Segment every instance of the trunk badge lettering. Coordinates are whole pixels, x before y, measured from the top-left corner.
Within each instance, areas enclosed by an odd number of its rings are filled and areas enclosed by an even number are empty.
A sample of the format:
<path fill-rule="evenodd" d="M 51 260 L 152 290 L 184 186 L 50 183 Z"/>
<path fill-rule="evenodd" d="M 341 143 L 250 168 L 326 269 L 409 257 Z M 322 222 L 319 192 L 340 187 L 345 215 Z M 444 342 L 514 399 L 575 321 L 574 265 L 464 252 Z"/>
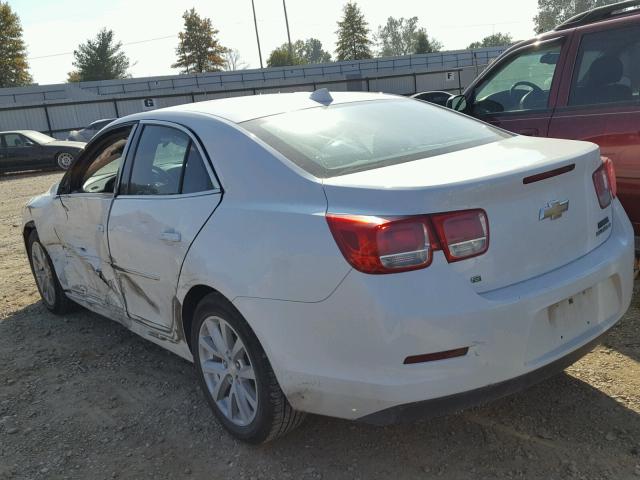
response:
<path fill-rule="evenodd" d="M 550 202 L 544 207 L 540 209 L 539 214 L 539 220 L 542 221 L 548 218 L 552 220 L 558 219 L 562 216 L 564 212 L 568 211 L 569 207 L 569 200 L 562 201 L 554 201 Z"/>

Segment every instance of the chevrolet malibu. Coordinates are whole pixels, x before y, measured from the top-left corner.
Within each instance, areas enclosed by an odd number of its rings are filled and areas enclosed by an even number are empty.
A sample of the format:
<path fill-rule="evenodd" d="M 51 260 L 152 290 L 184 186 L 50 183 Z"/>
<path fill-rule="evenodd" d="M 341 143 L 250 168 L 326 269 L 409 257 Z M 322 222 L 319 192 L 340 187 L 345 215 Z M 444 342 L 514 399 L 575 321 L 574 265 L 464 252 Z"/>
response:
<path fill-rule="evenodd" d="M 617 198 L 613 166 L 592 143 L 522 137 L 424 102 L 382 94 L 317 92 L 281 94 L 215 100 L 137 114 L 115 121 L 91 141 L 60 182 L 26 205 L 22 232 L 43 304 L 60 315 L 76 304 L 113 319 L 139 335 L 191 361 L 214 415 L 233 436 L 253 444 L 274 439 L 298 425 L 306 412 L 384 425 L 453 411 L 503 396 L 557 373 L 587 352 L 623 315 L 631 301 L 634 252 L 632 227 Z"/>

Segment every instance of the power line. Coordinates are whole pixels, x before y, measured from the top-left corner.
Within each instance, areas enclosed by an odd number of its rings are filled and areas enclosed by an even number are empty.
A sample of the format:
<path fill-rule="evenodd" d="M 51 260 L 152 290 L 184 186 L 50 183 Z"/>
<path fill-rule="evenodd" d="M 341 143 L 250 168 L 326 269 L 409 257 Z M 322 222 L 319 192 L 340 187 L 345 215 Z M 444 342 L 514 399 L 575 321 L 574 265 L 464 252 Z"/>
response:
<path fill-rule="evenodd" d="M 172 38 L 176 38 L 179 36 L 176 34 L 172 35 L 141 40 L 124 43 L 123 42 L 122 46 L 126 46 L 145 43 L 161 40 Z M 57 57 L 62 56 L 71 55 L 75 52 L 67 52 L 52 54 L 45 55 L 32 57 L 28 57 L 28 60 L 33 60 L 47 58 Z"/>

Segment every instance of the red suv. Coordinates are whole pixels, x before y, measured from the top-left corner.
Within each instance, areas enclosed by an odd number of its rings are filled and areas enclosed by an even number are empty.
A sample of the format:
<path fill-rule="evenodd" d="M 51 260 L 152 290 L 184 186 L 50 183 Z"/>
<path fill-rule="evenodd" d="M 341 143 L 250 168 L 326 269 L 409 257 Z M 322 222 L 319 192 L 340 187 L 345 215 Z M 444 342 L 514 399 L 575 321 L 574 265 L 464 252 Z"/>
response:
<path fill-rule="evenodd" d="M 616 167 L 619 198 L 633 223 L 636 236 L 636 252 L 640 246 L 640 1 L 628 1 L 588 11 L 572 18 L 552 31 L 530 40 L 518 43 L 505 52 L 476 79 L 461 96 L 452 97 L 447 104 L 453 108 L 508 130 L 525 135 L 585 140 L 599 144 L 603 156 L 610 157 Z"/>

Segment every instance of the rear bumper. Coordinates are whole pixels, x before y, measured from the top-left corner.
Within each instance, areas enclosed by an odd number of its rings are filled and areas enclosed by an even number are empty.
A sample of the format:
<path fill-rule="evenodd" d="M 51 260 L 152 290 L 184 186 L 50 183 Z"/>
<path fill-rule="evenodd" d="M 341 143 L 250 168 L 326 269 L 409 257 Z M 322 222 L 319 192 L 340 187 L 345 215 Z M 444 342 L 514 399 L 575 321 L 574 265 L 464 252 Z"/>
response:
<path fill-rule="evenodd" d="M 470 391 L 429 400 L 421 401 L 389 408 L 357 419 L 362 422 L 380 426 L 401 423 L 447 415 L 469 408 L 486 404 L 530 387 L 560 373 L 591 351 L 601 340 L 605 333 L 576 350 L 542 367 L 518 377 Z"/>
<path fill-rule="evenodd" d="M 294 408 L 306 412 L 375 423 L 386 423 L 402 419 L 455 410 L 511 393 L 548 376 L 579 358 L 596 340 L 617 323 L 629 307 L 633 286 L 634 239 L 631 225 L 620 204 L 615 201 L 610 238 L 590 253 L 560 268 L 511 286 L 479 294 L 468 279 L 455 271 L 443 257 L 436 257 L 429 268 L 404 274 L 383 276 L 367 275 L 352 271 L 328 298 L 320 302 L 309 303 L 237 297 L 234 302 L 262 343 L 283 391 Z M 469 347 L 466 356 L 405 366 L 404 359 L 409 356 Z"/>

